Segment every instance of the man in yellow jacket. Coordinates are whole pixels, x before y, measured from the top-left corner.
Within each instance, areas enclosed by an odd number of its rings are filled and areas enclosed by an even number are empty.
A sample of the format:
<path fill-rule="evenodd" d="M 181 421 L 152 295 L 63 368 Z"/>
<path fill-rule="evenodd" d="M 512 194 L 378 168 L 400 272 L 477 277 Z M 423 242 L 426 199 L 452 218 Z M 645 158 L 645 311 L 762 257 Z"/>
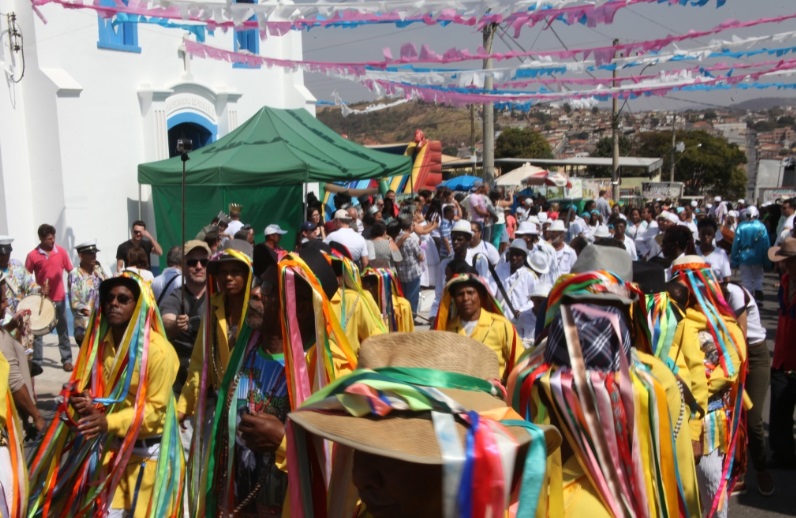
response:
<path fill-rule="evenodd" d="M 521 339 L 511 322 L 503 316 L 500 308 L 483 280 L 475 274 L 461 274 L 453 277 L 447 284 L 434 327 L 435 330 L 444 330 L 473 338 L 493 350 L 498 358 L 501 379 L 505 380 L 524 350 Z"/>

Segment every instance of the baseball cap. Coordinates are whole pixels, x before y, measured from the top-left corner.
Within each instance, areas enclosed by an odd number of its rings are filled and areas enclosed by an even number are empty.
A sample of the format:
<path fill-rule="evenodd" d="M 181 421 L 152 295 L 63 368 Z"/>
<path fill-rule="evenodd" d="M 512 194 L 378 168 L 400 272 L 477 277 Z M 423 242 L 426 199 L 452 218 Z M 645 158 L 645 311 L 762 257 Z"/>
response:
<path fill-rule="evenodd" d="M 284 230 L 277 224 L 270 224 L 265 228 L 264 235 L 266 236 L 274 234 L 284 235 L 288 232 Z"/>

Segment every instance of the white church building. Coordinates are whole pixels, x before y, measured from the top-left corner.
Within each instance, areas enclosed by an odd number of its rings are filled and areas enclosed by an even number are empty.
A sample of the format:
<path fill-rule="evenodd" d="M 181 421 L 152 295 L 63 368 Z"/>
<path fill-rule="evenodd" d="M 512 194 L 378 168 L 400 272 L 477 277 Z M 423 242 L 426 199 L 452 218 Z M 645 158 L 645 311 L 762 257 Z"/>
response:
<path fill-rule="evenodd" d="M 186 136 L 193 138 L 195 148 L 223 137 L 265 105 L 280 108 L 305 108 L 314 114 L 314 99 L 304 85 L 303 74 L 276 68 L 247 68 L 220 61 L 189 58 L 182 50 L 183 38 L 190 31 L 151 24 L 125 23 L 115 24 L 90 10 L 66 9 L 51 3 L 40 8 L 47 24 L 34 13 L 28 0 L 0 0 L 0 72 L 3 76 L 0 98 L 0 234 L 8 234 L 15 239 L 12 257 L 21 260 L 38 244 L 37 227 L 46 222 L 57 228 L 56 240 L 76 261 L 75 244 L 97 238 L 101 264 L 114 270 L 116 246 L 129 238 L 130 224 L 141 217 L 157 238 L 149 187 L 137 185 L 137 164 L 174 156 L 177 137 Z M 191 36 L 217 47 L 233 50 L 245 49 L 263 56 L 294 60 L 303 58 L 300 32 L 260 40 L 256 31 L 205 31 L 203 26 Z"/>

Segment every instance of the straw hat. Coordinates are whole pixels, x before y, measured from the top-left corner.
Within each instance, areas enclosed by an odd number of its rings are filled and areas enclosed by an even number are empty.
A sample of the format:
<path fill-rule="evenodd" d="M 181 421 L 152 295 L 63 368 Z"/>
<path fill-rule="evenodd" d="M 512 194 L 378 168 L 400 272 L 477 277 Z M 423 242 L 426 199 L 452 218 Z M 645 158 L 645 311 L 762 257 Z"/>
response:
<path fill-rule="evenodd" d="M 796 238 L 788 237 L 783 242 L 781 246 L 774 246 L 769 249 L 768 254 L 769 259 L 773 262 L 780 262 L 796 256 Z"/>
<path fill-rule="evenodd" d="M 289 413 L 289 419 L 312 434 L 358 450 L 380 456 L 421 464 L 439 465 L 444 464 L 430 412 L 393 412 L 384 417 L 357 417 L 335 413 L 300 410 Z M 475 340 L 453 333 L 441 331 L 392 333 L 370 337 L 362 343 L 359 354 L 359 368 L 377 369 L 389 367 L 418 368 L 451 372 L 484 380 L 498 378 L 497 357 L 493 351 Z M 505 409 L 507 405 L 496 395 L 490 395 L 483 391 L 452 388 L 435 388 L 465 409 L 478 412 Z M 561 445 L 561 435 L 554 426 L 539 426 L 544 432 L 548 455 Z M 530 436 L 523 428 L 505 427 L 521 447 L 530 443 Z M 467 428 L 457 420 L 455 426 L 460 440 L 464 443 Z M 423 387 L 422 379 L 417 385 Z"/>

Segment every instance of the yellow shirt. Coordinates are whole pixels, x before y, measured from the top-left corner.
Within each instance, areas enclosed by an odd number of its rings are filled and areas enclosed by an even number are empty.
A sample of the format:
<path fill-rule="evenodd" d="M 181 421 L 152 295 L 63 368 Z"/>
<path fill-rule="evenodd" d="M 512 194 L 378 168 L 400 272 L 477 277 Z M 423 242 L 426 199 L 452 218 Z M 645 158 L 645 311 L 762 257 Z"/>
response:
<path fill-rule="evenodd" d="M 703 411 L 707 411 L 708 395 L 707 379 L 705 375 L 704 354 L 701 349 L 698 335 L 699 331 L 705 323 L 698 318 L 699 314 L 693 309 L 688 309 L 683 319 L 678 323 L 669 353 L 669 357 L 674 361 L 678 368 L 677 374 L 688 386 L 696 402 Z M 691 434 L 691 440 L 695 441 L 700 440 L 702 432 L 702 422 L 698 415 L 689 420 L 689 427 Z"/>
<path fill-rule="evenodd" d="M 386 329 L 380 320 L 381 313 L 375 301 L 369 292 L 360 293 L 354 290 L 346 288 L 337 291 L 330 301 L 335 315 L 339 320 L 354 354 L 358 354 L 359 348 L 362 341 L 371 336 L 385 333 Z M 335 358 L 339 354 L 344 358 L 342 353 L 336 345 L 332 345 L 332 351 Z M 344 291 L 344 300 L 340 295 Z"/>
<path fill-rule="evenodd" d="M 470 337 L 484 344 L 495 352 L 498 358 L 500 374 L 502 378 L 506 376 L 505 370 L 507 364 L 512 358 L 512 347 L 514 347 L 512 364 L 516 365 L 524 349 L 522 342 L 514 326 L 503 316 L 481 309 L 479 319 Z M 447 330 L 464 336 L 468 336 L 459 316 L 448 322 Z"/>
<path fill-rule="evenodd" d="M 160 436 L 163 430 L 163 424 L 169 400 L 173 397 L 173 388 L 179 365 L 179 361 L 175 350 L 165 337 L 153 330 L 150 334 L 147 367 L 147 388 L 143 422 L 138 435 L 138 439 Z M 135 413 L 133 406 L 136 400 L 139 382 L 139 372 L 137 367 L 131 377 L 130 385 L 127 397 L 119 409 L 107 413 L 108 432 L 120 438 L 124 438 L 128 434 L 133 422 Z M 117 352 L 111 332 L 108 332 L 103 340 L 103 371 L 108 382 L 113 370 Z"/>
<path fill-rule="evenodd" d="M 414 323 L 414 318 L 410 304 L 408 300 L 402 297 L 394 296 L 393 297 L 393 306 L 395 313 L 397 329 L 398 332 L 413 332 L 415 328 Z"/>
<path fill-rule="evenodd" d="M 216 342 L 214 362 L 208 365 L 209 373 L 209 379 L 216 390 L 219 388 L 231 355 L 231 349 L 228 339 L 229 322 L 227 322 L 225 311 L 225 298 L 223 293 L 216 293 L 210 298 L 211 310 L 215 317 L 215 334 Z M 187 377 L 177 404 L 177 412 L 190 416 L 195 413 L 198 400 L 202 371 L 205 360 L 205 346 L 202 339 L 202 330 L 205 325 L 204 316 L 192 353 L 188 368 Z"/>
<path fill-rule="evenodd" d="M 11 421 L 11 414 L 10 409 L 13 404 L 13 401 L 9 387 L 8 382 L 10 368 L 9 364 L 1 352 L 0 355 L 0 429 L 5 429 Z M 12 405 L 8 405 L 10 401 Z"/>

